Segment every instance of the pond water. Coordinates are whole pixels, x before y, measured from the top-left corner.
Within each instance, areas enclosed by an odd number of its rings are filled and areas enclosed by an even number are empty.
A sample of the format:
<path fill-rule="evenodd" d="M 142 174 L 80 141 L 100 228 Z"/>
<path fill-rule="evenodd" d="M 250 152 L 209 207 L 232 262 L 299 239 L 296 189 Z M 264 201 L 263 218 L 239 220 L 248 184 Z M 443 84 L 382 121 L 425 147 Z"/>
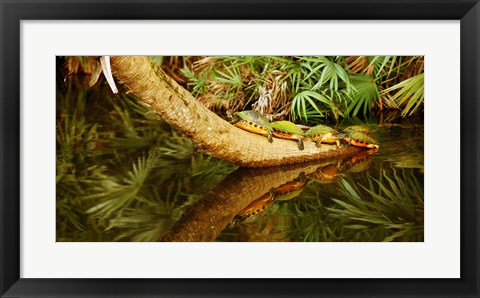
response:
<path fill-rule="evenodd" d="M 386 125 L 370 125 L 370 130 L 378 137 L 381 148 L 377 150 L 365 150 L 358 154 L 344 159 L 321 162 L 319 166 L 310 164 L 298 170 L 300 176 L 282 185 L 277 189 L 287 189 L 291 191 L 288 195 L 279 197 L 265 203 L 265 197 L 261 197 L 239 213 L 237 220 L 221 232 L 216 240 L 229 241 L 423 241 L 423 126 L 414 124 L 390 124 Z M 284 173 L 290 170 L 278 169 Z M 260 210 L 258 215 L 250 215 Z"/>
<path fill-rule="evenodd" d="M 378 136 L 381 146 L 380 150 L 365 150 L 353 156 L 339 160 L 329 160 L 312 163 L 266 169 L 238 169 L 228 176 L 203 198 L 203 204 L 192 207 L 182 220 L 178 222 L 173 233 L 167 234 L 166 240 L 175 240 L 260 241 L 423 241 L 423 127 L 419 125 L 388 124 L 390 125 L 371 125 L 370 129 Z M 198 221 L 203 215 L 226 228 L 212 231 L 211 221 L 204 227 L 197 222 L 193 229 L 188 225 L 192 222 Z M 239 210 L 231 221 L 231 212 L 225 210 Z M 206 230 L 204 235 L 193 235 L 202 229 Z M 216 209 L 218 204 L 222 204 L 222 210 Z"/>
<path fill-rule="evenodd" d="M 370 130 L 378 137 L 380 150 L 365 150 L 347 158 L 279 167 L 255 169 L 243 169 L 196 150 L 191 142 L 126 95 L 106 95 L 109 89 L 64 87 L 57 90 L 57 241 L 389 241 L 424 241 L 423 217 L 424 181 L 423 166 L 423 121 L 402 121 L 369 125 Z"/>

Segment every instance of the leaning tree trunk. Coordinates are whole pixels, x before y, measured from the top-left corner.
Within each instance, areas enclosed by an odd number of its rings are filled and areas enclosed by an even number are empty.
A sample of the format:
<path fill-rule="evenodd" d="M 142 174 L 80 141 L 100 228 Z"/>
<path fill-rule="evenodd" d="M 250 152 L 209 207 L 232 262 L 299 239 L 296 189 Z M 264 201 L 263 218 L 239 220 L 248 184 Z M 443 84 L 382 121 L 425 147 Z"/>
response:
<path fill-rule="evenodd" d="M 146 56 L 119 56 L 110 58 L 112 71 L 117 80 L 124 84 L 129 91 L 135 95 L 141 103 L 148 106 L 156 113 L 174 127 L 192 139 L 197 148 L 205 150 L 217 157 L 243 167 L 261 167 L 296 163 L 342 156 L 358 152 L 359 148 L 337 148 L 333 145 L 322 145 L 320 149 L 312 142 L 305 142 L 305 149 L 301 152 L 294 141 L 275 139 L 273 143 L 269 143 L 266 137 L 247 132 L 232 125 L 209 110 L 165 73 Z"/>

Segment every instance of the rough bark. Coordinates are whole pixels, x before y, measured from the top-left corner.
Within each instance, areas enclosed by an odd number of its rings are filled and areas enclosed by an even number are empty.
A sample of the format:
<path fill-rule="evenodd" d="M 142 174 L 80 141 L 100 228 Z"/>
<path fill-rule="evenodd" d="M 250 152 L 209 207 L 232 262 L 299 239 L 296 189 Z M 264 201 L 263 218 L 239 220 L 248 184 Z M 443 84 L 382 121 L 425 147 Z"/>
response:
<path fill-rule="evenodd" d="M 266 137 L 247 132 L 232 125 L 209 110 L 197 100 L 188 92 L 167 75 L 146 56 L 118 56 L 111 58 L 112 71 L 117 80 L 124 84 L 128 90 L 136 96 L 140 102 L 149 107 L 170 124 L 190 138 L 199 149 L 205 150 L 217 157 L 243 167 L 260 167 L 290 164 L 339 157 L 358 152 L 359 148 L 338 148 L 334 145 L 323 145 L 319 148 L 312 142 L 306 142 L 304 151 L 300 151 L 297 146 L 297 141 L 274 139 L 274 143 L 269 143 Z"/>

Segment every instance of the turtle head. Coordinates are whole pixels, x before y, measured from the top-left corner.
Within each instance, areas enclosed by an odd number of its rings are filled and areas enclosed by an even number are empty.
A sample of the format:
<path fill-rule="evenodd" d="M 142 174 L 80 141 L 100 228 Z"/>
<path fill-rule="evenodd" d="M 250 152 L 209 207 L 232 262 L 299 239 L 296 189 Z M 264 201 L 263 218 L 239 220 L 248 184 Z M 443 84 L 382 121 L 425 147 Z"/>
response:
<path fill-rule="evenodd" d="M 231 112 L 227 110 L 226 114 L 228 119 L 231 124 L 234 124 L 240 120 L 240 117 L 236 114 L 238 113 L 231 114 L 233 113 L 229 113 Z"/>
<path fill-rule="evenodd" d="M 244 222 L 252 215 L 248 212 L 246 212 L 242 214 L 237 214 L 234 218 L 234 220 L 238 223 Z"/>

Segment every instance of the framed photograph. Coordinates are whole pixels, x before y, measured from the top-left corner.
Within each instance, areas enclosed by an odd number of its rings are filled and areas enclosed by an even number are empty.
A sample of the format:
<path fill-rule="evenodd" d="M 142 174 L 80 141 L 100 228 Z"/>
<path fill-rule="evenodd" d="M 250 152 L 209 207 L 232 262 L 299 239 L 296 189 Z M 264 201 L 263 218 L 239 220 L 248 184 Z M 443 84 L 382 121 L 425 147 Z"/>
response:
<path fill-rule="evenodd" d="M 479 109 L 480 4 L 476 1 L 317 1 L 141 1 L 26 1 L 16 2 L 0 0 L 2 20 L 0 134 L 1 171 L 0 190 L 1 222 L 0 297 L 81 297 L 290 296 L 294 297 L 423 296 L 479 297 L 478 121 Z"/>

